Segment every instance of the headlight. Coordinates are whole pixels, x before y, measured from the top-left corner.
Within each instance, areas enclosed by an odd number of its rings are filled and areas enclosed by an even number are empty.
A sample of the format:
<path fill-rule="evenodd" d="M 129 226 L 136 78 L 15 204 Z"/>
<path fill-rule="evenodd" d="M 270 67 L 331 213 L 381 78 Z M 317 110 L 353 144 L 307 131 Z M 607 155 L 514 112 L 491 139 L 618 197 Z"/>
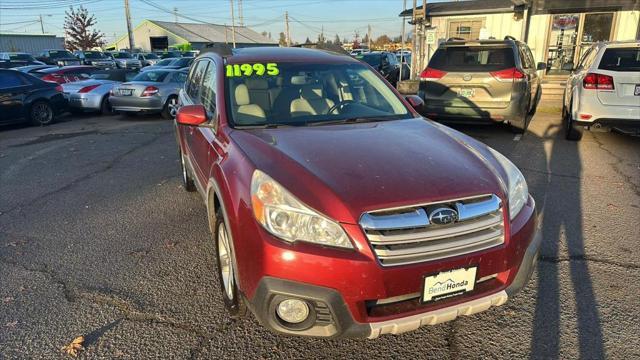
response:
<path fill-rule="evenodd" d="M 519 169 L 508 159 L 503 155 L 497 151 L 491 148 L 489 148 L 496 159 L 503 168 L 507 175 L 510 220 L 513 220 L 515 217 L 521 210 L 527 202 L 529 196 L 527 183 Z"/>
<path fill-rule="evenodd" d="M 342 227 L 336 222 L 331 220 L 302 203 L 286 190 L 277 182 L 259 170 L 255 170 L 252 177 L 251 190 L 251 200 L 255 218 L 264 228 L 272 234 L 288 242 L 303 241 L 325 245 L 346 248 L 353 247 Z"/>

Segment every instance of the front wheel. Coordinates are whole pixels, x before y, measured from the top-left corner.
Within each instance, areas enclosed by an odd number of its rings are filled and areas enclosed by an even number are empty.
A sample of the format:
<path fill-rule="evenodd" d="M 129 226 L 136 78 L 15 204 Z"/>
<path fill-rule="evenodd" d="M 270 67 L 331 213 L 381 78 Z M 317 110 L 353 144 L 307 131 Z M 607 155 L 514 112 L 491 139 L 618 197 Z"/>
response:
<path fill-rule="evenodd" d="M 220 286 L 224 303 L 227 310 L 232 318 L 241 318 L 246 316 L 247 312 L 247 307 L 240 295 L 236 281 L 236 273 L 237 271 L 233 255 L 233 250 L 231 246 L 231 240 L 223 216 L 221 208 L 216 210 L 215 219 L 215 225 L 214 230 L 215 247 L 217 258 L 217 267 Z"/>
<path fill-rule="evenodd" d="M 161 114 L 164 119 L 168 120 L 172 120 L 176 117 L 178 109 L 178 99 L 176 96 L 172 96 L 170 97 L 169 97 L 164 106 Z"/>
<path fill-rule="evenodd" d="M 54 120 L 54 113 L 53 109 L 49 103 L 45 101 L 38 101 L 32 104 L 29 115 L 30 115 L 30 120 L 32 124 L 40 126 L 50 125 Z"/>
<path fill-rule="evenodd" d="M 103 115 L 113 115 L 114 112 L 112 107 L 109 101 L 109 97 L 107 96 L 106 96 L 102 99 L 100 107 L 100 113 Z"/>

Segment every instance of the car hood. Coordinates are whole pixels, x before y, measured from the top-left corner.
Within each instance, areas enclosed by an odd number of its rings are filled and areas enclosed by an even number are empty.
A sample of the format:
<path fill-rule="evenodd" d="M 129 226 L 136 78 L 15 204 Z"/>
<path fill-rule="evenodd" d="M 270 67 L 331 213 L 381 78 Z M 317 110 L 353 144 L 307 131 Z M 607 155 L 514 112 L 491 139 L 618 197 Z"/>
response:
<path fill-rule="evenodd" d="M 504 188 L 501 172 L 487 147 L 458 132 L 422 119 L 403 120 L 360 124 L 268 129 L 234 130 L 230 136 L 254 164 L 258 168 L 273 178 L 307 204 L 333 218 L 343 222 L 356 223 L 362 212 L 448 200 L 484 194 L 495 194 L 504 199 Z"/>

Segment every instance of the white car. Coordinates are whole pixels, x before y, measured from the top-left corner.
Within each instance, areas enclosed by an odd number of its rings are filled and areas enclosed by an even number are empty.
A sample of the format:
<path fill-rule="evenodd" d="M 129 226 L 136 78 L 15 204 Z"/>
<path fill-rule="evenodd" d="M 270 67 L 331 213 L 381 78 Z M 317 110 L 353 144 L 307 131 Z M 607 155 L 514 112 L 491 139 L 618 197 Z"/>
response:
<path fill-rule="evenodd" d="M 640 41 L 628 42 L 597 43 L 587 49 L 568 80 L 564 95 L 563 108 L 563 117 L 565 122 L 566 138 L 570 140 L 581 140 L 583 128 L 608 130 L 615 129 L 623 131 L 640 132 Z"/>

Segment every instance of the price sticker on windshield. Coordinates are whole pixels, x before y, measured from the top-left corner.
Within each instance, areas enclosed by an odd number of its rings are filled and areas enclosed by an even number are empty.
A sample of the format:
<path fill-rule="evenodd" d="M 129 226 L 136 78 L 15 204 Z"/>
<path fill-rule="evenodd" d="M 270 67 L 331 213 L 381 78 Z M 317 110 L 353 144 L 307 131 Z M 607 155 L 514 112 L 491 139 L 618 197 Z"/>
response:
<path fill-rule="evenodd" d="M 279 73 L 278 65 L 275 63 L 256 63 L 252 64 L 240 64 L 226 65 L 226 77 L 239 77 L 246 76 L 244 77 L 255 76 L 265 76 L 263 75 L 272 76 L 277 76 Z"/>

